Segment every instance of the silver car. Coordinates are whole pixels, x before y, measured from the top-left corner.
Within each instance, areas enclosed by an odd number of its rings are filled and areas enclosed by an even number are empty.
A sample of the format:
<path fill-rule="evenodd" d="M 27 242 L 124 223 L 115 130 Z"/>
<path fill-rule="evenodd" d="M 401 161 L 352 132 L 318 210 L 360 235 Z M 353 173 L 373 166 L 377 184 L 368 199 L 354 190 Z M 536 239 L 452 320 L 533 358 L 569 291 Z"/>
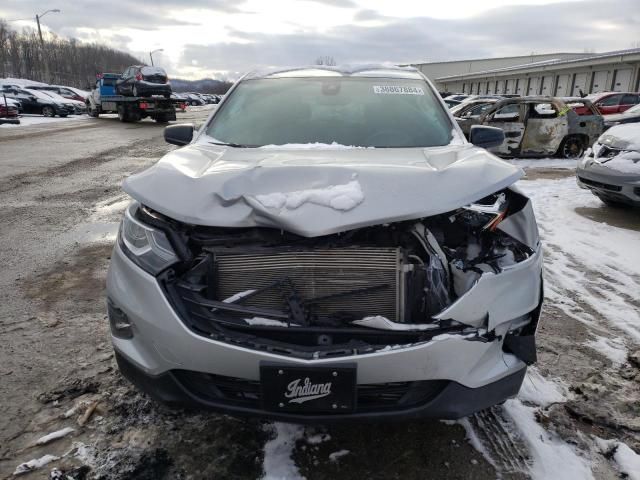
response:
<path fill-rule="evenodd" d="M 629 123 L 612 127 L 599 137 L 597 141 L 577 166 L 576 170 L 578 186 L 588 189 L 605 203 L 610 206 L 640 206 L 640 123 Z"/>
<path fill-rule="evenodd" d="M 505 133 L 492 127 L 474 126 L 467 141 L 429 81 L 415 69 L 374 66 L 348 68 L 316 67 L 249 74 L 238 81 L 198 132 L 190 124 L 166 127 L 165 140 L 185 147 L 172 151 L 147 170 L 126 179 L 123 188 L 133 199 L 122 221 L 108 276 L 108 311 L 113 343 L 121 372 L 141 390 L 169 405 L 209 408 L 235 414 L 248 414 L 295 422 L 312 422 L 411 417 L 459 418 L 516 396 L 528 365 L 536 361 L 535 336 L 542 300 L 542 253 L 531 203 L 514 185 L 524 172 L 482 149 L 501 144 Z"/>

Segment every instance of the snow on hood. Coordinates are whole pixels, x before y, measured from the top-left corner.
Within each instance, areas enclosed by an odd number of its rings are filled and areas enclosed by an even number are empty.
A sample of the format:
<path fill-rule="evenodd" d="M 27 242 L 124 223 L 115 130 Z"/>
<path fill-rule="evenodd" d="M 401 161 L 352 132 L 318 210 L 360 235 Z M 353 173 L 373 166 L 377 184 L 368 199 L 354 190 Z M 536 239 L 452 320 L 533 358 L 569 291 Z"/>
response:
<path fill-rule="evenodd" d="M 469 144 L 421 149 L 250 149 L 216 146 L 201 142 L 172 151 L 150 168 L 125 180 L 122 188 L 136 200 L 169 217 L 190 224 L 225 227 L 273 227 L 308 237 L 320 236 L 361 227 L 419 218 L 454 210 L 510 185 L 524 175 L 521 169 L 499 159 L 485 150 Z"/>
<path fill-rule="evenodd" d="M 613 148 L 623 150 L 633 150 L 640 151 L 640 123 L 630 123 L 614 126 L 612 127 L 600 136 L 597 143 Z"/>

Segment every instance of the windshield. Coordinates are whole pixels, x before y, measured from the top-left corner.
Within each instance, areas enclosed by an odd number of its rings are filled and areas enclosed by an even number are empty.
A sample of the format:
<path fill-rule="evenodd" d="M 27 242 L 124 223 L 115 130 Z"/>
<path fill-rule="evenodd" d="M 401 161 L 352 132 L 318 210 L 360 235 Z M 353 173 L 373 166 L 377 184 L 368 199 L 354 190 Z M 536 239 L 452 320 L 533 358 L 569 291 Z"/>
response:
<path fill-rule="evenodd" d="M 52 99 L 53 98 L 43 91 L 39 90 L 35 90 L 25 89 L 25 91 L 32 95 L 41 99 L 51 101 Z"/>
<path fill-rule="evenodd" d="M 242 146 L 252 146 L 319 143 L 352 146 L 390 148 L 395 147 L 426 147 L 446 145 L 451 141 L 453 127 L 444 109 L 426 82 L 412 79 L 316 77 L 247 80 L 240 83 L 213 118 L 206 132 L 218 142 Z"/>

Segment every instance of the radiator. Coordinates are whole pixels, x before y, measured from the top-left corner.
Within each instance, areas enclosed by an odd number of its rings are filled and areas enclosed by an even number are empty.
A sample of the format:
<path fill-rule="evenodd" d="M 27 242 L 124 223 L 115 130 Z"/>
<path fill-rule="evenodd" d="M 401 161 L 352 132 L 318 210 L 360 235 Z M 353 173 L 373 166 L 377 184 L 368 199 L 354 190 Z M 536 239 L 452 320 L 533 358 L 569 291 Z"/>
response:
<path fill-rule="evenodd" d="M 239 254 L 216 254 L 216 295 L 220 301 L 240 292 L 264 288 L 278 281 L 288 279 L 303 301 L 358 289 L 386 285 L 384 289 L 355 293 L 345 296 L 323 300 L 313 304 L 311 308 L 312 313 L 327 316 L 343 313 L 360 318 L 373 315 L 381 315 L 393 321 L 402 321 L 404 291 L 402 251 L 398 248 L 344 248 L 336 249 Z M 245 305 L 282 310 L 286 308 L 281 289 L 271 288 L 240 302 Z"/>

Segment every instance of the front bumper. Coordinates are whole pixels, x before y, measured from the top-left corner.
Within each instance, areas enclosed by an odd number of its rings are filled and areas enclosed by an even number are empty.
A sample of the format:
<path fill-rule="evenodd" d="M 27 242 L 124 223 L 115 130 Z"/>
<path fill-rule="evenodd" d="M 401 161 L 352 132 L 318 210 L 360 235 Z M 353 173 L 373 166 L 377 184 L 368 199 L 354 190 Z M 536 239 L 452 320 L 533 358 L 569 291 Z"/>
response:
<path fill-rule="evenodd" d="M 314 414 L 308 415 L 267 411 L 261 408 L 259 398 L 252 402 L 230 400 L 227 393 L 221 393 L 217 388 L 217 395 L 204 393 L 202 389 L 193 390 L 180 379 L 178 372 L 170 371 L 157 376 L 149 375 L 137 367 L 125 357 L 116 351 L 116 358 L 120 372 L 136 387 L 158 401 L 175 408 L 190 408 L 205 409 L 242 416 L 255 416 L 280 421 L 296 423 L 328 423 L 349 420 L 396 420 L 420 418 L 458 419 L 500 403 L 517 394 L 524 379 L 526 367 L 521 368 L 513 373 L 490 384 L 476 388 L 469 388 L 455 382 L 448 382 L 422 403 L 405 406 L 401 404 L 391 409 L 360 411 L 356 408 L 355 412 L 347 414 Z"/>
<path fill-rule="evenodd" d="M 576 171 L 577 182 L 580 187 L 591 190 L 596 196 L 617 202 L 635 206 L 640 206 L 640 175 L 626 174 L 612 169 L 591 160 L 587 160 L 578 164 Z"/>
<path fill-rule="evenodd" d="M 286 356 L 213 340 L 189 330 L 174 311 L 157 280 L 132 263 L 116 244 L 112 257 L 107 282 L 108 297 L 116 307 L 126 313 L 133 327 L 133 337 L 128 340 L 111 336 L 122 373 L 141 389 L 153 397 L 170 404 L 211 408 L 239 414 L 251 414 L 294 421 L 323 421 L 352 418 L 421 416 L 443 418 L 458 418 L 501 402 L 517 393 L 526 369 L 525 362 L 503 348 L 503 339 L 508 336 L 510 321 L 495 326 L 496 337 L 490 341 L 464 335 L 453 334 L 419 344 L 399 346 L 371 353 L 330 358 L 305 359 Z M 417 404 L 405 405 L 401 403 L 385 408 L 327 416 L 274 413 L 263 410 L 259 403 L 249 405 L 217 398 L 193 384 L 187 386 L 181 379 L 182 372 L 192 375 L 209 375 L 255 384 L 260 382 L 260 365 L 264 362 L 275 362 L 290 366 L 318 366 L 344 364 L 357 365 L 357 387 L 403 382 L 439 382 L 438 387 Z M 516 289 L 540 288 L 541 251 L 524 267 L 532 281 L 518 286 L 511 285 L 511 297 Z M 522 304 L 522 311 L 514 310 L 513 319 L 533 310 L 529 304 Z M 537 304 L 542 300 L 536 292 Z"/>

